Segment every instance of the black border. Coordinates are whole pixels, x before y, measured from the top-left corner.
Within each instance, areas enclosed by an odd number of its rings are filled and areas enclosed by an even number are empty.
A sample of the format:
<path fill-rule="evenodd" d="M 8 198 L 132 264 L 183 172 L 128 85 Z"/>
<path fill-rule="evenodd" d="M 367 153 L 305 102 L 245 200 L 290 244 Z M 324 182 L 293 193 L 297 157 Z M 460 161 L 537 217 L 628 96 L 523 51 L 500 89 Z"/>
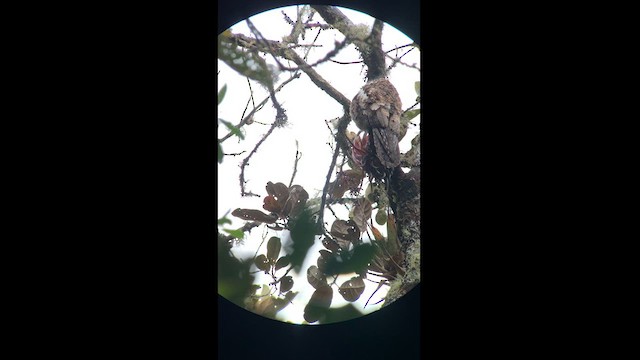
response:
<path fill-rule="evenodd" d="M 37 214 L 23 230 L 40 230 L 42 235 L 8 240 L 26 244 L 25 254 L 38 260 L 15 267 L 17 274 L 37 264 L 34 277 L 23 282 L 36 292 L 26 313 L 35 314 L 37 323 L 23 321 L 55 341 L 33 343 L 48 352 L 80 352 L 84 358 L 97 356 L 127 357 L 211 358 L 216 351 L 216 306 L 214 246 L 215 151 L 215 37 L 213 4 L 137 4 L 126 2 L 88 5 L 34 18 L 46 25 L 24 44 L 35 51 L 24 69 L 10 69 L 19 75 L 35 73 L 40 83 L 25 77 L 23 87 L 33 87 L 35 95 L 25 108 L 40 110 L 42 115 L 19 119 L 31 141 L 12 148 L 10 155 L 32 151 L 24 166 L 35 171 L 24 191 L 10 189 L 21 196 L 35 192 L 40 199 L 23 200 Z M 586 104 L 578 98 L 598 85 L 584 86 L 583 70 L 570 72 L 598 49 L 576 57 L 567 46 L 579 36 L 570 22 L 574 12 L 559 13 L 558 5 L 534 7 L 529 4 L 498 6 L 492 4 L 425 1 L 422 5 L 423 175 L 424 220 L 421 355 L 437 358 L 465 358 L 485 354 L 493 358 L 519 358 L 524 354 L 550 354 L 554 345 L 563 345 L 584 321 L 578 318 L 592 310 L 575 311 L 597 288 L 578 298 L 570 292 L 588 264 L 575 264 L 588 233 L 598 226 L 598 222 L 575 221 L 576 214 L 584 215 L 591 189 L 583 186 L 603 171 L 592 167 L 587 141 L 601 146 L 601 138 L 577 133 L 595 102 Z M 403 345 L 402 330 L 394 326 L 378 336 L 361 340 L 388 350 Z M 257 343 L 246 341 L 249 350 L 263 344 L 274 351 L 290 342 L 305 343 L 290 333 L 274 345 L 263 330 Z M 237 339 L 252 340 L 253 330 L 247 325 Z M 388 14 L 398 13 L 400 1 L 391 1 Z M 587 259 L 602 268 L 596 253 Z M 345 341 L 341 349 L 358 348 Z M 384 335 L 398 336 L 388 344 Z"/>

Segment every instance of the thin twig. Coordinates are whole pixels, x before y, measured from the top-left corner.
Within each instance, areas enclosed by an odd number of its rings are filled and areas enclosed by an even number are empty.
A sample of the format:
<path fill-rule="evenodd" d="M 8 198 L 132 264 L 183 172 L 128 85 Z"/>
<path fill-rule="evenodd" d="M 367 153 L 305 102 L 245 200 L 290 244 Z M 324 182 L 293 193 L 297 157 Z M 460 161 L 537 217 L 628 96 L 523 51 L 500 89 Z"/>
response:
<path fill-rule="evenodd" d="M 396 47 L 392 49 L 385 51 L 385 53 L 389 53 L 394 51 L 397 50 L 407 47 L 414 46 L 412 47 L 417 47 L 417 44 L 415 43 L 411 43 L 409 44 L 408 44 Z"/>
<path fill-rule="evenodd" d="M 224 153 L 225 156 L 238 156 L 246 152 L 247 151 L 242 151 L 239 153 Z"/>
<path fill-rule="evenodd" d="M 360 64 L 364 62 L 361 60 L 357 61 L 343 62 L 331 59 L 330 61 L 334 63 L 336 63 L 342 65 L 356 64 Z"/>
<path fill-rule="evenodd" d="M 273 105 L 276 109 L 277 114 L 274 123 L 280 126 L 284 125 L 287 120 L 286 111 L 282 107 L 275 97 L 275 93 L 272 82 L 269 81 L 264 84 L 267 86 L 270 96 Z M 271 50 L 271 46 L 269 44 L 259 31 L 251 21 L 249 18 L 245 20 L 250 30 L 256 37 L 258 41 L 265 44 Z M 273 58 L 277 60 L 273 52 L 274 51 L 269 51 Z"/>
<path fill-rule="evenodd" d="M 240 121 L 236 127 L 239 128 L 246 124 L 247 120 L 251 118 L 257 112 L 262 109 L 267 102 L 270 98 L 270 96 L 268 96 L 260 102 L 253 110 Z M 300 78 L 301 75 L 298 73 L 294 74 L 275 89 L 275 92 L 279 92 L 283 87 L 295 79 Z M 231 132 L 226 135 L 220 139 L 221 143 L 233 135 Z M 260 123 L 257 120 L 256 123 Z M 272 124 L 267 124 L 270 125 Z"/>
<path fill-rule="evenodd" d="M 318 219 L 318 225 L 323 224 L 324 210 L 323 210 L 325 206 L 326 202 L 326 197 L 328 190 L 330 181 L 336 162 L 339 151 L 339 149 L 337 146 L 333 153 L 332 161 L 327 174 L 322 196 L 319 218 Z"/>
<path fill-rule="evenodd" d="M 407 113 L 407 112 L 411 110 L 421 102 L 420 99 L 410 107 L 403 111 L 402 117 L 403 116 Z"/>
<path fill-rule="evenodd" d="M 328 204 L 327 203 L 327 207 L 331 212 L 336 219 L 338 219 L 338 217 L 335 213 L 331 206 Z"/>
<path fill-rule="evenodd" d="M 421 71 L 420 68 L 415 65 L 410 65 L 399 60 L 399 58 L 395 58 L 387 54 L 385 54 L 386 56 L 387 57 L 393 60 L 392 66 L 391 64 L 389 68 L 389 69 L 397 64 L 400 64 L 410 68 L 417 69 L 415 70 Z M 405 52 L 405 54 L 403 56 L 407 54 Z"/>
<path fill-rule="evenodd" d="M 295 156 L 294 167 L 291 179 L 290 178 L 289 188 L 292 186 L 293 182 L 294 179 L 297 172 L 297 164 L 301 157 L 301 154 L 298 149 L 298 142 L 296 139 L 296 154 Z"/>
<path fill-rule="evenodd" d="M 255 100 L 251 84 L 250 80 L 247 76 L 247 81 L 250 91 L 251 97 L 250 95 L 250 99 L 252 102 L 254 110 L 255 108 Z"/>
<path fill-rule="evenodd" d="M 267 132 L 256 145 L 249 155 L 242 161 L 241 166 L 241 170 L 239 180 L 240 178 L 241 192 L 241 196 L 254 196 L 259 197 L 259 195 L 250 192 L 246 192 L 244 187 L 245 181 L 244 174 L 245 168 L 248 162 L 252 155 L 256 153 L 256 152 L 259 147 L 273 131 L 278 124 L 276 120 Z"/>

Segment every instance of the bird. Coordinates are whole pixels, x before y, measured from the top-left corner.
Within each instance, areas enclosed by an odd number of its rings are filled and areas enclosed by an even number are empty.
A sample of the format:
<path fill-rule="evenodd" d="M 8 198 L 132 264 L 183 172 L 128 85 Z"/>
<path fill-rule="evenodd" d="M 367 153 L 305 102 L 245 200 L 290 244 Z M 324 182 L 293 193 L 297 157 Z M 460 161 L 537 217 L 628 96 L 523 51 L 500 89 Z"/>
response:
<path fill-rule="evenodd" d="M 382 179 L 390 175 L 400 163 L 400 152 L 398 144 L 400 138 L 404 135 L 400 120 L 402 115 L 402 103 L 396 88 L 386 77 L 379 77 L 368 81 L 359 91 L 351 102 L 349 111 L 351 118 L 358 127 L 365 132 L 368 137 L 367 153 L 365 157 L 363 166 L 364 170 L 375 178 Z"/>

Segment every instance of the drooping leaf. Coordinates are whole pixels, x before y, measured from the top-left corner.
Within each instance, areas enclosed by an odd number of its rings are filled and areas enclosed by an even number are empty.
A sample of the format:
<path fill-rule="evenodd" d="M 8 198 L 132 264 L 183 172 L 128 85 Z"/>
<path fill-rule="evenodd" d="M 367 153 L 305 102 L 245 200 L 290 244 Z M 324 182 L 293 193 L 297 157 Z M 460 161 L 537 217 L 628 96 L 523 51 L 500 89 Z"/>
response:
<path fill-rule="evenodd" d="M 390 254 L 393 255 L 399 252 L 400 246 L 397 234 L 397 229 L 395 221 L 395 218 L 393 214 L 389 214 L 388 218 L 387 227 L 387 248 Z"/>
<path fill-rule="evenodd" d="M 289 265 L 290 263 L 288 256 L 284 256 L 280 258 L 279 258 L 276 263 L 275 268 L 276 271 Z"/>
<path fill-rule="evenodd" d="M 375 217 L 376 223 L 378 223 L 380 225 L 384 225 L 387 221 L 387 215 L 386 208 L 379 208 Z"/>
<path fill-rule="evenodd" d="M 290 291 L 293 286 L 294 282 L 292 278 L 292 276 L 286 276 L 281 279 L 280 280 L 280 292 L 284 293 L 285 292 Z"/>
<path fill-rule="evenodd" d="M 414 83 L 414 87 L 417 95 L 420 96 L 420 81 L 417 81 Z"/>
<path fill-rule="evenodd" d="M 218 93 L 217 98 L 218 106 L 222 101 L 226 93 L 227 87 L 226 83 Z"/>
<path fill-rule="evenodd" d="M 383 236 L 379 230 L 373 226 L 371 227 L 372 231 L 372 232 L 376 241 L 383 241 L 385 240 Z"/>
<path fill-rule="evenodd" d="M 353 212 L 352 219 L 355 223 L 360 231 L 361 232 L 366 231 L 367 226 L 367 222 L 371 217 L 372 212 L 372 208 L 371 204 L 368 200 L 364 198 L 360 198 L 356 204 L 353 208 Z"/>
<path fill-rule="evenodd" d="M 325 275 L 319 270 L 317 266 L 313 265 L 307 269 L 307 279 L 309 283 L 310 284 L 316 289 L 320 288 L 321 287 L 327 286 L 326 279 Z"/>
<path fill-rule="evenodd" d="M 359 299 L 363 292 L 364 292 L 365 286 L 364 282 L 362 278 L 358 276 L 359 277 L 354 277 L 347 281 L 342 284 L 339 288 L 339 293 L 346 301 L 353 302 Z"/>
<path fill-rule="evenodd" d="M 244 220 L 248 220 L 266 223 L 273 223 L 277 220 L 277 216 L 269 215 L 271 214 L 266 214 L 258 210 L 252 209 L 244 209 L 236 208 L 232 213 L 233 216 L 240 218 Z"/>
<path fill-rule="evenodd" d="M 221 144 L 218 140 L 218 156 L 217 154 L 218 163 L 222 163 L 222 162 L 224 155 L 221 145 Z"/>
<path fill-rule="evenodd" d="M 267 245 L 267 259 L 271 262 L 275 262 L 278 258 L 279 253 L 281 248 L 281 243 L 280 238 L 276 237 L 271 237 L 268 242 Z"/>
<path fill-rule="evenodd" d="M 318 268 L 320 272 L 324 273 L 324 272 L 326 269 L 326 265 L 329 258 L 326 258 L 322 256 L 319 256 L 316 261 L 317 267 Z"/>

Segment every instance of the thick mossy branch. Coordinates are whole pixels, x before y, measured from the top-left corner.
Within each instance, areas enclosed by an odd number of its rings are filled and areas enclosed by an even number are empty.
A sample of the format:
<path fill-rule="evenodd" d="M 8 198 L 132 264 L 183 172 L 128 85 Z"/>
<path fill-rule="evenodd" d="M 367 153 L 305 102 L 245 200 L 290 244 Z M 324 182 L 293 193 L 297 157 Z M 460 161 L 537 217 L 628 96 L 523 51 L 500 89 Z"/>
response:
<path fill-rule="evenodd" d="M 407 174 L 403 173 L 401 169 L 397 167 L 391 181 L 390 194 L 390 200 L 391 206 L 396 216 L 396 224 L 398 231 L 398 236 L 401 246 L 401 250 L 405 257 L 401 266 L 405 271 L 405 275 L 393 281 L 385 302 L 385 306 L 391 303 L 411 289 L 420 282 L 420 253 L 421 231 L 420 226 L 421 222 L 420 213 L 421 209 L 420 200 L 420 167 L 414 167 Z"/>
<path fill-rule="evenodd" d="M 363 26 L 354 24 L 338 9 L 331 6 L 325 6 L 318 5 L 312 6 L 322 17 L 325 21 L 343 34 L 349 42 L 353 43 L 358 49 L 362 55 L 363 61 L 367 67 L 367 79 L 375 79 L 386 75 L 385 53 L 382 49 L 381 37 L 384 24 L 381 20 L 376 19 L 370 33 L 363 32 Z"/>

